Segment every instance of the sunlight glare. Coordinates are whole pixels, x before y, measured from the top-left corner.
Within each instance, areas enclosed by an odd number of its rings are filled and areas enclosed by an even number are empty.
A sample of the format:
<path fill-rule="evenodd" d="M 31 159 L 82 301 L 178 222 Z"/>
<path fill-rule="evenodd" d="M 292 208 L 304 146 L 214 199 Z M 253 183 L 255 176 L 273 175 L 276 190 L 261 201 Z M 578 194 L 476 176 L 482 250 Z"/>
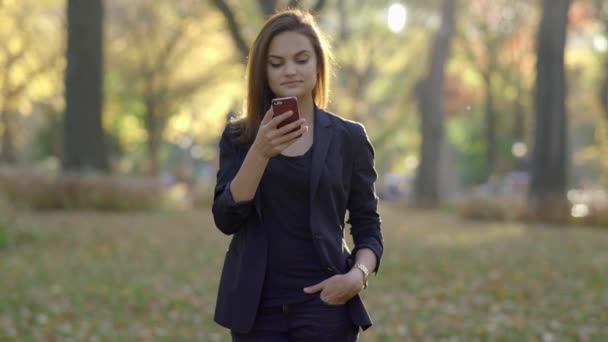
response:
<path fill-rule="evenodd" d="M 571 216 L 574 218 L 583 218 L 589 215 L 590 210 L 587 204 L 580 203 L 572 206 L 571 211 Z"/>
<path fill-rule="evenodd" d="M 394 3 L 389 7 L 388 12 L 387 22 L 390 30 L 394 33 L 400 33 L 404 28 L 406 23 L 407 17 L 407 11 L 404 5 L 398 3 Z"/>
<path fill-rule="evenodd" d="M 413 170 L 417 168 L 419 164 L 419 160 L 418 160 L 417 156 L 411 155 L 405 158 L 405 165 L 408 170 Z"/>
<path fill-rule="evenodd" d="M 608 40 L 606 37 L 599 35 L 598 35 L 594 38 L 593 43 L 593 44 L 596 50 L 602 53 L 607 51 L 608 49 Z"/>
<path fill-rule="evenodd" d="M 512 145 L 512 153 L 515 157 L 520 158 L 526 157 L 528 149 L 526 144 L 522 142 L 518 142 Z"/>

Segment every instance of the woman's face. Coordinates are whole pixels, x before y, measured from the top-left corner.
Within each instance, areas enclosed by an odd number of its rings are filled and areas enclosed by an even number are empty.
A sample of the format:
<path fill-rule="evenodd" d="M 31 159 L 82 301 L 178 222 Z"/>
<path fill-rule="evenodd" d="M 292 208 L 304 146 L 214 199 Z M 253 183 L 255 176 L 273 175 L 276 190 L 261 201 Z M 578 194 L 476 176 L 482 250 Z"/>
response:
<path fill-rule="evenodd" d="M 277 97 L 296 96 L 300 100 L 304 100 L 308 97 L 312 98 L 312 91 L 316 85 L 317 77 L 317 62 L 315 53 L 312 45 L 309 39 L 305 36 L 299 33 L 287 31 L 276 35 L 271 41 L 269 46 L 267 64 L 267 77 L 270 88 Z"/>

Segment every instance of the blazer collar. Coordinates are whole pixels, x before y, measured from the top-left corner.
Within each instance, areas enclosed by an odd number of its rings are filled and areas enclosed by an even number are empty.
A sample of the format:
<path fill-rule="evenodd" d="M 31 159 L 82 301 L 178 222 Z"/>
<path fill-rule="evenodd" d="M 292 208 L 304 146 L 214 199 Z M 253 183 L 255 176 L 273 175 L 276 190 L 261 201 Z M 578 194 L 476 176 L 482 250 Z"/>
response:
<path fill-rule="evenodd" d="M 332 123 L 329 114 L 315 106 L 314 119 L 314 126 L 312 152 L 312 160 L 310 186 L 310 198 L 311 202 L 315 196 L 327 154 L 333 134 L 333 130 L 331 129 Z"/>

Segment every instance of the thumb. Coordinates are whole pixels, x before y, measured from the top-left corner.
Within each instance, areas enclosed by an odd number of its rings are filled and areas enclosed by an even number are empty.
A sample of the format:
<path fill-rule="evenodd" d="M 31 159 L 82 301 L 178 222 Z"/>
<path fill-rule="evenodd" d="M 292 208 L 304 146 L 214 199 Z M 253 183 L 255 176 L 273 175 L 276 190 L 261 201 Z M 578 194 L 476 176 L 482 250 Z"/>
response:
<path fill-rule="evenodd" d="M 323 288 L 324 282 L 321 282 L 312 286 L 306 287 L 304 288 L 304 292 L 310 294 L 320 292 Z"/>

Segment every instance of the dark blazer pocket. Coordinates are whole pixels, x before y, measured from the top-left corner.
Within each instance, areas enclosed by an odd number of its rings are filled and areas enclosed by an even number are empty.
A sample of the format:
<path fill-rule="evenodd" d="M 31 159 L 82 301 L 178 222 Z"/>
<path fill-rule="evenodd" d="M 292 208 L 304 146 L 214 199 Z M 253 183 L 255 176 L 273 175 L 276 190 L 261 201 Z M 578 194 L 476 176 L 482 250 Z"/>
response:
<path fill-rule="evenodd" d="M 345 306 L 349 302 L 342 304 L 331 304 L 324 301 L 321 297 L 320 292 L 315 294 L 315 297 L 317 301 L 318 302 L 323 306 L 333 308 L 340 308 Z"/>

